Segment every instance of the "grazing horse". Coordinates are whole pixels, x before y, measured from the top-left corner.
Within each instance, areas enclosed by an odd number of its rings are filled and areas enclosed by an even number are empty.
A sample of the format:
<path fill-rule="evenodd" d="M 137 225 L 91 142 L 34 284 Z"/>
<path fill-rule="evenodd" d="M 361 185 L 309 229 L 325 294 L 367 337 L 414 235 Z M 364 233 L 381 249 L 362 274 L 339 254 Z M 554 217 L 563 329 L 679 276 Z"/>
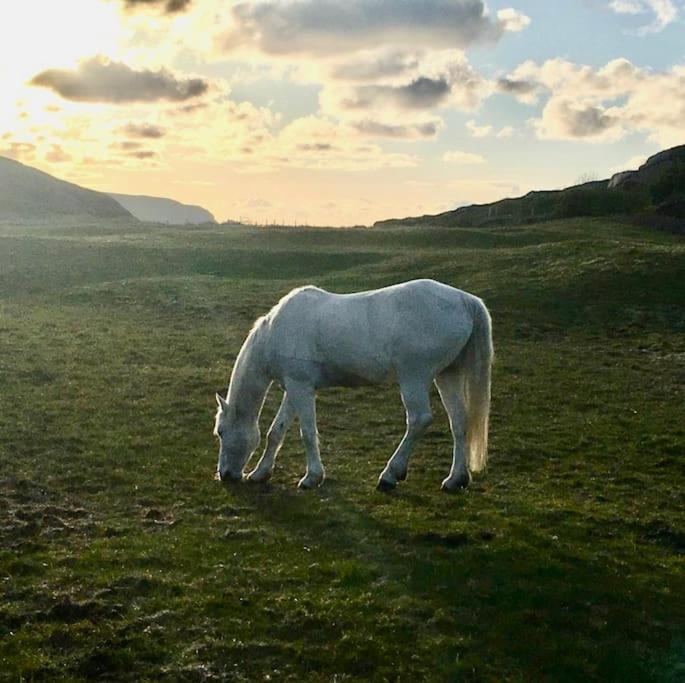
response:
<path fill-rule="evenodd" d="M 452 468 L 441 487 L 450 492 L 470 485 L 471 473 L 481 471 L 486 464 L 491 372 L 493 352 L 490 316 L 483 302 L 473 295 L 431 280 L 417 280 L 381 289 L 350 294 L 336 294 L 311 286 L 294 289 L 254 324 L 235 362 L 226 399 L 217 394 L 218 407 L 214 432 L 221 442 L 216 476 L 222 480 L 242 480 L 244 467 L 260 443 L 259 418 L 269 386 L 276 380 L 285 390 L 280 408 L 268 432 L 266 448 L 256 467 L 245 477 L 251 482 L 265 482 L 271 477 L 277 455 L 291 421 L 298 416 L 307 462 L 306 475 L 298 482 L 301 489 L 311 489 L 321 484 L 325 476 L 319 450 L 315 402 L 316 390 L 327 387 L 380 384 L 393 379 L 398 382 L 406 414 L 406 433 L 379 477 L 377 489 L 389 490 L 406 478 L 408 461 L 415 444 L 431 423 L 430 384 L 435 382 L 450 422 L 454 442 Z"/>

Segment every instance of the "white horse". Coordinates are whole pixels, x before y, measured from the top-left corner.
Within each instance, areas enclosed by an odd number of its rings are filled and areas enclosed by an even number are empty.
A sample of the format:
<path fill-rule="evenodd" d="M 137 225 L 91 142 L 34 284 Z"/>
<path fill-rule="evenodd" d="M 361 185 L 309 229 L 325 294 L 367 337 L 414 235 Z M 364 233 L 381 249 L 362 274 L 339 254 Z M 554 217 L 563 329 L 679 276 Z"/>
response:
<path fill-rule="evenodd" d="M 235 362 L 226 399 L 217 394 L 218 409 L 214 432 L 221 442 L 216 476 L 222 480 L 243 478 L 243 470 L 261 440 L 258 423 L 265 397 L 272 382 L 277 381 L 285 391 L 280 407 L 268 433 L 266 448 L 257 465 L 246 478 L 253 482 L 265 482 L 271 477 L 277 455 L 291 421 L 298 416 L 307 460 L 307 471 L 298 486 L 310 490 L 323 482 L 324 470 L 320 456 L 316 420 L 315 396 L 318 388 L 382 383 L 393 378 L 398 382 L 406 412 L 406 433 L 380 476 L 377 488 L 388 491 L 406 478 L 408 461 L 415 444 L 431 423 L 430 384 L 435 382 L 449 418 L 454 441 L 452 469 L 441 485 L 446 492 L 467 487 L 472 473 L 482 470 L 486 464 L 492 354 L 491 318 L 483 302 L 475 296 L 431 280 L 417 280 L 381 289 L 351 294 L 334 294 L 312 286 L 295 289 L 255 323 Z"/>

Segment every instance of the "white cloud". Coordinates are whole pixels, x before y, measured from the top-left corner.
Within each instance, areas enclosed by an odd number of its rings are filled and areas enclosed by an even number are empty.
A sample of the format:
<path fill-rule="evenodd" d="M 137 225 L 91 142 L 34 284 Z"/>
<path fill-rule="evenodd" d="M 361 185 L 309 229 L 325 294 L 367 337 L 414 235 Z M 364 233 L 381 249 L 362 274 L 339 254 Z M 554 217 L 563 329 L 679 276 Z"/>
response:
<path fill-rule="evenodd" d="M 649 12 L 654 15 L 654 21 L 650 24 L 645 26 L 637 32 L 643 34 L 658 32 L 674 22 L 679 18 L 680 10 L 675 1 L 676 0 L 613 0 L 609 3 L 609 7 L 615 12 L 619 14 L 636 15 Z"/>
<path fill-rule="evenodd" d="M 619 139 L 625 132 L 617 112 L 598 106 L 570 101 L 559 97 L 551 97 L 544 109 L 541 118 L 533 123 L 539 138 L 555 140 L 562 139 L 585 139 L 593 141 L 607 141 Z"/>
<path fill-rule="evenodd" d="M 386 152 L 377 145 L 369 143 L 358 130 L 347 124 L 341 124 L 323 117 L 312 115 L 297 119 L 286 126 L 264 146 L 262 162 L 276 167 L 293 167 L 327 169 L 336 169 L 352 171 L 394 167 L 398 168 L 415 166 L 419 162 L 416 158 L 407 154 Z"/>
<path fill-rule="evenodd" d="M 515 32 L 520 32 L 529 26 L 531 22 L 530 18 L 524 14 L 512 8 L 507 8 L 499 11 L 497 13 L 498 20 L 506 31 Z"/>
<path fill-rule="evenodd" d="M 485 125 L 481 126 L 477 124 L 475 120 L 469 120 L 466 124 L 467 129 L 468 129 L 473 137 L 478 138 L 482 138 L 487 137 L 491 135 L 493 131 L 493 126 L 489 125 Z"/>
<path fill-rule="evenodd" d="M 486 162 L 486 159 L 482 156 L 478 154 L 460 151 L 459 150 L 447 151 L 442 157 L 442 160 L 449 163 L 466 164 L 482 164 Z"/>
<path fill-rule="evenodd" d="M 616 59 L 598 69 L 556 58 L 539 65 L 533 62 L 524 62 L 508 78 L 534 83 L 541 93 L 547 93 L 548 97 L 540 117 L 532 121 L 539 137 L 546 139 L 598 141 L 613 141 L 633 132 L 643 132 L 653 141 L 665 147 L 685 142 L 685 130 L 682 123 L 685 119 L 685 65 L 675 66 L 669 70 L 660 72 L 638 67 L 625 59 Z"/>
<path fill-rule="evenodd" d="M 331 80 L 327 81 L 320 98 L 323 110 L 331 114 L 348 118 L 372 113 L 376 116 L 384 117 L 409 114 L 452 106 L 462 109 L 473 110 L 492 92 L 492 85 L 472 68 L 464 57 L 451 51 L 431 55 L 423 59 L 416 58 L 414 67 L 406 72 L 403 79 L 393 78 L 369 84 L 347 85 Z"/>
<path fill-rule="evenodd" d="M 348 123 L 369 137 L 403 138 L 408 139 L 435 138 L 443 127 L 443 121 L 434 112 L 451 108 L 472 111 L 493 91 L 493 84 L 474 70 L 463 54 L 455 50 L 390 52 L 380 49 L 365 52 L 351 60 L 336 60 L 318 75 L 324 85 L 319 96 L 321 112 L 325 115 Z M 339 75 L 348 80 L 340 82 Z"/>
<path fill-rule="evenodd" d="M 638 0 L 612 0 L 609 5 L 616 13 L 633 15 L 643 13 L 645 10 L 643 3 Z"/>

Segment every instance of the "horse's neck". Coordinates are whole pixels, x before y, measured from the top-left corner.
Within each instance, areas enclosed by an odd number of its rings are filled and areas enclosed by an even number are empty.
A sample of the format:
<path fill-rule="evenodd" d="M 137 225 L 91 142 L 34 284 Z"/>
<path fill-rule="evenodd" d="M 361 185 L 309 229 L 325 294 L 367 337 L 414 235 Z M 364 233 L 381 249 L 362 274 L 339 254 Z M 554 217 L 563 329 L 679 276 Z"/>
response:
<path fill-rule="evenodd" d="M 227 400 L 238 420 L 256 421 L 259 416 L 265 397 L 271 382 L 266 369 L 264 342 L 263 335 L 257 327 L 250 333 L 237 358 L 231 377 Z"/>

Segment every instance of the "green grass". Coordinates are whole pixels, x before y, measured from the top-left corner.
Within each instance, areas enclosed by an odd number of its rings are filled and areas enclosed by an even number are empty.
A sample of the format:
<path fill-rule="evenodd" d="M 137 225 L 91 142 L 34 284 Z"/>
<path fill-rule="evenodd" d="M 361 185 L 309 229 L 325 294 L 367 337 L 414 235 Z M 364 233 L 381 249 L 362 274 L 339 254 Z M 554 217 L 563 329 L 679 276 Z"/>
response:
<path fill-rule="evenodd" d="M 685 677 L 685 423 L 685 244 L 681 239 L 601 220 L 573 220 L 498 230 L 191 230 L 82 226 L 44 230 L 5 226 L 0 231 L 0 676 L 13 680 L 294 680 L 677 681 Z M 446 420 L 436 400 L 436 421 L 411 460 L 409 480 L 390 496 L 374 492 L 375 480 L 403 431 L 403 413 L 396 387 L 326 391 L 319 398 L 319 426 L 328 479 L 320 490 L 304 494 L 294 489 L 305 463 L 295 428 L 286 442 L 269 487 L 227 486 L 212 481 L 217 449 L 211 434 L 215 391 L 224 388 L 236 353 L 253 320 L 292 287 L 310 282 L 342 292 L 377 287 L 415 277 L 433 277 L 483 296 L 494 317 L 496 345 L 490 467 L 464 495 L 444 496 L 438 486 L 449 469 L 450 443 Z M 279 403 L 275 389 L 266 403 L 265 424 Z"/>

